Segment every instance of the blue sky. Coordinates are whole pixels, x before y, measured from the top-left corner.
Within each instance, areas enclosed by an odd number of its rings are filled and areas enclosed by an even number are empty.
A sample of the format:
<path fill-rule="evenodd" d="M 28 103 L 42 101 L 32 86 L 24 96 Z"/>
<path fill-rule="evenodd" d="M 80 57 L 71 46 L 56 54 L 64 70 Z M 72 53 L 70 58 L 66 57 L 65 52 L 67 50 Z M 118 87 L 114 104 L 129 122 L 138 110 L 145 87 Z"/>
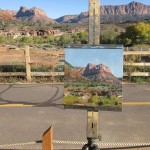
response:
<path fill-rule="evenodd" d="M 17 10 L 21 7 L 19 6 L 25 6 L 29 8 L 33 7 L 34 6 L 44 9 L 49 17 L 54 19 L 64 15 L 73 14 L 78 14 L 81 12 L 87 11 L 88 9 L 88 0 L 0 0 L 0 8 L 2 9 L 6 9 Z M 134 0 L 101 0 L 101 5 L 114 5 L 127 4 Z M 137 0 L 135 1 L 143 3 L 149 5 L 150 5 L 150 0 Z"/>
<path fill-rule="evenodd" d="M 98 65 L 99 64 L 103 64 L 109 67 L 112 73 L 117 77 L 122 77 L 123 75 L 123 50 L 121 49 L 81 49 L 67 48 L 65 51 L 65 60 L 72 65 L 76 67 L 86 67 L 87 64 L 90 63 Z"/>

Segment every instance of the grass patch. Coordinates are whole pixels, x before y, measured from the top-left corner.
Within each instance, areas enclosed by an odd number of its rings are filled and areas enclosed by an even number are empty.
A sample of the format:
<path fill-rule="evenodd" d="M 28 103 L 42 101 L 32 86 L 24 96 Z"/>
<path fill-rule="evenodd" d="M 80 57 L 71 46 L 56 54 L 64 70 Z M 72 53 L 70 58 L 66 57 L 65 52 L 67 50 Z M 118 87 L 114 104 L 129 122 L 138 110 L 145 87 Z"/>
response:
<path fill-rule="evenodd" d="M 51 67 L 41 66 L 31 66 L 31 72 L 47 72 L 51 71 Z"/>
<path fill-rule="evenodd" d="M 26 71 L 26 67 L 24 66 L 15 66 L 11 65 L 7 65 L 5 66 L 0 66 L 0 72 L 25 72 Z"/>
<path fill-rule="evenodd" d="M 124 81 L 126 82 L 137 83 L 150 83 L 150 77 L 124 77 Z"/>
<path fill-rule="evenodd" d="M 23 77 L 0 77 L 0 83 L 10 83 L 14 84 L 19 83 L 25 83 L 26 81 L 27 80 Z"/>

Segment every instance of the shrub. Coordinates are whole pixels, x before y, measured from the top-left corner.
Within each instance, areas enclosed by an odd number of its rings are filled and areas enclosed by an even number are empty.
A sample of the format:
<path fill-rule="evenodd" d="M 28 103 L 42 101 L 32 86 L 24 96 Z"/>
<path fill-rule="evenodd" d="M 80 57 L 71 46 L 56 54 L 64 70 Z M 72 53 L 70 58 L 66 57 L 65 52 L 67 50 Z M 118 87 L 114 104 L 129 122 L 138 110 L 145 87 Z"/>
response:
<path fill-rule="evenodd" d="M 74 105 L 72 104 L 77 103 L 79 98 L 75 96 L 65 96 L 64 99 L 64 103 L 67 105 Z"/>

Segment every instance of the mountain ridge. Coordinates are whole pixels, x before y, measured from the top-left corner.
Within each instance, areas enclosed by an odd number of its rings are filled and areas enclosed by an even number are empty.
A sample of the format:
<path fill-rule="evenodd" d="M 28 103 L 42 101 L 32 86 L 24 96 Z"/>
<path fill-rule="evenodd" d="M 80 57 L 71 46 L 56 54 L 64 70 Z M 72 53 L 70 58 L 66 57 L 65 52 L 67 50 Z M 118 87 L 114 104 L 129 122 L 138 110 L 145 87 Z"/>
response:
<path fill-rule="evenodd" d="M 145 5 L 145 4 L 134 1 L 133 1 L 128 4 L 124 5 L 108 5 L 100 6 L 101 18 L 101 22 L 114 22 L 112 21 L 119 22 L 139 20 L 145 20 L 150 19 L 150 5 Z M 63 17 L 57 18 L 56 21 L 60 23 L 83 23 L 88 22 L 88 12 L 82 12 L 72 19 L 69 19 L 70 16 L 68 14 L 68 19 L 66 14 L 64 17 L 64 19 L 63 21 Z"/>
<path fill-rule="evenodd" d="M 36 7 L 29 8 L 22 6 L 21 6 L 19 10 L 0 10 L 0 19 L 12 20 L 16 20 L 17 19 L 29 22 L 39 22 L 55 24 L 60 23 L 84 23 L 88 22 L 88 12 L 82 12 L 79 14 L 65 15 L 58 18 L 54 19 L 49 18 L 44 10 Z M 108 5 L 100 6 L 101 18 L 101 23 L 119 22 L 136 21 L 150 20 L 150 5 L 146 5 L 142 3 L 134 1 L 133 1 L 128 4 L 124 5 Z"/>

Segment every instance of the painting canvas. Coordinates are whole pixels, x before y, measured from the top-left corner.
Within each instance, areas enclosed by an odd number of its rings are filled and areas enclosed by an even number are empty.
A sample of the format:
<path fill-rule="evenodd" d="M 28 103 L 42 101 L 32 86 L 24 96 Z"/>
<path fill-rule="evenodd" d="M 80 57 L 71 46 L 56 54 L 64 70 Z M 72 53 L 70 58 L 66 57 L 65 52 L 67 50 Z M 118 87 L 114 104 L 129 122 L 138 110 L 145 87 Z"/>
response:
<path fill-rule="evenodd" d="M 64 104 L 66 108 L 89 109 L 99 110 L 120 111 L 122 110 L 122 88 L 123 66 L 123 47 L 107 48 L 103 47 L 83 48 L 71 48 L 65 48 L 65 77 L 64 100 Z"/>

